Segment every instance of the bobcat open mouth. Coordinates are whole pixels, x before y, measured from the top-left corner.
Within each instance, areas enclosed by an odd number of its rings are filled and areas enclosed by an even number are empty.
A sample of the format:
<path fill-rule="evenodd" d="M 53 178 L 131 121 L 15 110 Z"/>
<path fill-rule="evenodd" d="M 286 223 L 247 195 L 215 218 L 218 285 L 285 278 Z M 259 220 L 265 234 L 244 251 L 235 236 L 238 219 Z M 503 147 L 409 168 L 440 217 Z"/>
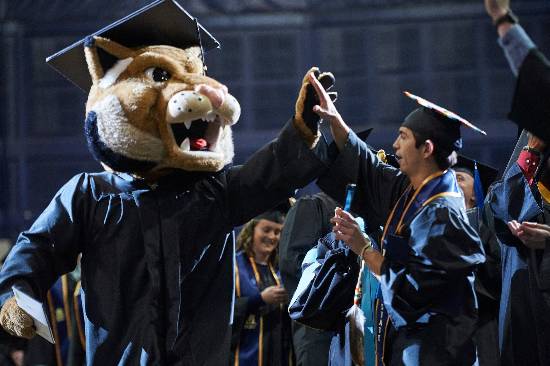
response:
<path fill-rule="evenodd" d="M 222 125 L 217 116 L 212 121 L 208 121 L 203 119 L 199 119 L 188 122 L 170 123 L 175 142 L 181 151 L 188 152 L 190 151 L 215 152 L 217 148 Z"/>

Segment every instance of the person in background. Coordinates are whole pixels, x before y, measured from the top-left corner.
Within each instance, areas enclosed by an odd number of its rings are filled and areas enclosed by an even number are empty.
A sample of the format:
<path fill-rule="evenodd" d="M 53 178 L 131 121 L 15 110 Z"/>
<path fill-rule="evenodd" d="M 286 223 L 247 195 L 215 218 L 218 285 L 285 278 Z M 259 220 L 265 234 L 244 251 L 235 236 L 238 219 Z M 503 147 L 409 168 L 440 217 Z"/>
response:
<path fill-rule="evenodd" d="M 480 217 L 483 213 L 485 196 L 498 175 L 498 170 L 485 164 L 476 161 L 460 154 L 453 168 L 457 177 L 457 181 L 464 195 L 467 216 L 470 224 L 478 233 L 482 242 L 486 257 L 486 261 L 478 268 L 474 285 L 478 302 L 478 318 L 477 327 L 473 336 L 478 356 L 479 366 L 500 366 L 500 360 L 498 342 L 498 318 L 501 287 L 501 254 L 499 244 L 494 232 Z"/>
<path fill-rule="evenodd" d="M 498 42 L 503 49 L 512 71 L 518 77 L 509 118 L 530 133 L 527 139 L 519 138 L 527 142 L 513 158 L 501 181 L 493 186 L 484 204 L 490 207 L 490 215 L 502 252 L 502 290 L 499 314 L 499 343 L 501 355 L 501 365 L 526 365 L 541 366 L 550 364 L 550 257 L 550 247 L 546 239 L 545 230 L 550 220 L 550 173 L 547 148 L 550 141 L 550 131 L 548 127 L 550 116 L 550 63 L 538 49 L 520 25 L 519 20 L 511 10 L 509 0 L 484 0 L 485 7 L 496 28 L 499 37 Z"/>
<path fill-rule="evenodd" d="M 274 209 L 258 216 L 244 225 L 237 239 L 237 250 L 235 272 L 235 288 L 236 296 L 231 346 L 232 356 L 230 366 L 254 366 L 259 365 L 282 366 L 293 365 L 294 361 L 293 357 L 290 326 L 290 319 L 287 312 L 288 294 L 282 284 L 281 277 L 278 271 L 278 246 L 285 215 L 282 209 Z"/>
<path fill-rule="evenodd" d="M 337 203 L 322 191 L 310 196 L 301 197 L 289 211 L 282 230 L 279 247 L 279 263 L 281 275 L 290 299 L 293 297 L 302 273 L 301 268 L 306 253 L 316 244 L 318 239 L 331 231 L 330 219 L 333 215 Z M 315 366 L 328 364 L 329 350 L 333 333 L 305 326 L 292 320 L 292 336 L 297 366 Z"/>

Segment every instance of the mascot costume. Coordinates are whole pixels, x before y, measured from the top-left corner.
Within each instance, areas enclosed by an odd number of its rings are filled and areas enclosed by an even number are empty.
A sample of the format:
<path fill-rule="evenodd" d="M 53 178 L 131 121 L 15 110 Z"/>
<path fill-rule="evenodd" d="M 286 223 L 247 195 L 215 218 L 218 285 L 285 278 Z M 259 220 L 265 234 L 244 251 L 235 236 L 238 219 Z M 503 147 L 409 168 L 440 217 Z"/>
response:
<path fill-rule="evenodd" d="M 240 105 L 223 84 L 204 75 L 203 49 L 216 47 L 217 41 L 192 17 L 173 0 L 157 1 L 49 58 L 49 62 L 74 83 L 89 91 L 84 129 L 90 151 L 104 168 L 103 172 L 78 174 L 62 187 L 29 230 L 21 233 L 0 274 L 0 324 L 10 334 L 28 338 L 34 335 L 32 320 L 15 302 L 12 285 L 42 301 L 59 276 L 73 270 L 81 253 L 82 295 L 88 365 L 226 365 L 229 359 L 230 323 L 232 319 L 234 246 L 232 229 L 274 206 L 317 177 L 326 168 L 327 146 L 318 129 L 319 118 L 311 111 L 316 102 L 314 90 L 305 77 L 299 93 L 294 116 L 283 128 L 278 137 L 258 151 L 242 166 L 231 166 L 233 151 L 231 127 L 240 117 Z M 312 71 L 327 89 L 335 82 L 331 74 Z"/>

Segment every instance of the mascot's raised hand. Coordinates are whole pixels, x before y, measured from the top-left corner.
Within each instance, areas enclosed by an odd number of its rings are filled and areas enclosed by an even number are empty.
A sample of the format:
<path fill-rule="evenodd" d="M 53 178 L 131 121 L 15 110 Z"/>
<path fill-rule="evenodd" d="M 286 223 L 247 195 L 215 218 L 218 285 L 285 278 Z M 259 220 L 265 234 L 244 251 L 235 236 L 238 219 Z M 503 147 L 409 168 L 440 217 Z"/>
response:
<path fill-rule="evenodd" d="M 295 107 L 295 126 L 301 133 L 310 146 L 315 146 L 320 134 L 318 130 L 318 125 L 320 118 L 317 114 L 313 112 L 313 107 L 319 103 L 319 99 L 309 79 L 309 75 L 313 74 L 325 89 L 332 100 L 335 101 L 337 97 L 337 93 L 333 91 L 329 91 L 333 86 L 335 82 L 335 79 L 332 73 L 328 72 L 321 73 L 317 67 L 312 67 L 306 74 L 303 79 L 302 83 Z"/>
<path fill-rule="evenodd" d="M 12 335 L 29 339 L 35 335 L 36 331 L 33 324 L 33 319 L 23 310 L 18 306 L 14 297 L 12 297 L 5 303 L 0 312 L 0 324 L 8 333 Z"/>

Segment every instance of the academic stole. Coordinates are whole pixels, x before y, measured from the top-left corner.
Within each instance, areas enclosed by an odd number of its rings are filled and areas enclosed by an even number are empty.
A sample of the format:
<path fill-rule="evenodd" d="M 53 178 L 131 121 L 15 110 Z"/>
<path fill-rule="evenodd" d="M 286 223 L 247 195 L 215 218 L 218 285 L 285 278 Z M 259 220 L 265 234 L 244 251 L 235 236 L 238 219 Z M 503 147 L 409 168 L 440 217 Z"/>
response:
<path fill-rule="evenodd" d="M 444 196 L 461 197 L 454 173 L 446 170 L 434 173 L 425 178 L 417 190 L 413 191 L 411 184 L 407 187 L 394 206 L 386 222 L 380 244 L 380 248 L 383 254 L 387 235 L 401 235 L 404 225 L 410 221 L 418 212 L 422 208 L 434 200 Z M 375 366 L 384 366 L 384 354 L 387 331 L 390 324 L 390 319 L 383 302 L 381 288 L 379 288 L 375 302 L 375 351 L 376 355 L 375 362 Z"/>
<path fill-rule="evenodd" d="M 260 314 L 259 319 L 259 323 L 258 352 L 258 366 L 263 366 L 263 318 Z M 261 277 L 253 257 L 249 256 L 247 257 L 253 272 L 258 290 L 261 294 Z M 237 297 L 241 297 L 239 268 L 237 264 L 235 266 L 236 294 Z M 277 286 L 281 286 L 281 282 L 275 270 L 269 261 L 268 266 Z M 239 360 L 239 356 L 240 344 L 238 344 L 235 353 L 235 357 L 234 366 L 238 366 L 240 364 Z M 245 321 L 245 323 L 252 324 L 252 320 L 256 325 L 255 319 L 255 315 L 251 314 Z M 282 305 L 279 306 L 282 308 Z"/>

